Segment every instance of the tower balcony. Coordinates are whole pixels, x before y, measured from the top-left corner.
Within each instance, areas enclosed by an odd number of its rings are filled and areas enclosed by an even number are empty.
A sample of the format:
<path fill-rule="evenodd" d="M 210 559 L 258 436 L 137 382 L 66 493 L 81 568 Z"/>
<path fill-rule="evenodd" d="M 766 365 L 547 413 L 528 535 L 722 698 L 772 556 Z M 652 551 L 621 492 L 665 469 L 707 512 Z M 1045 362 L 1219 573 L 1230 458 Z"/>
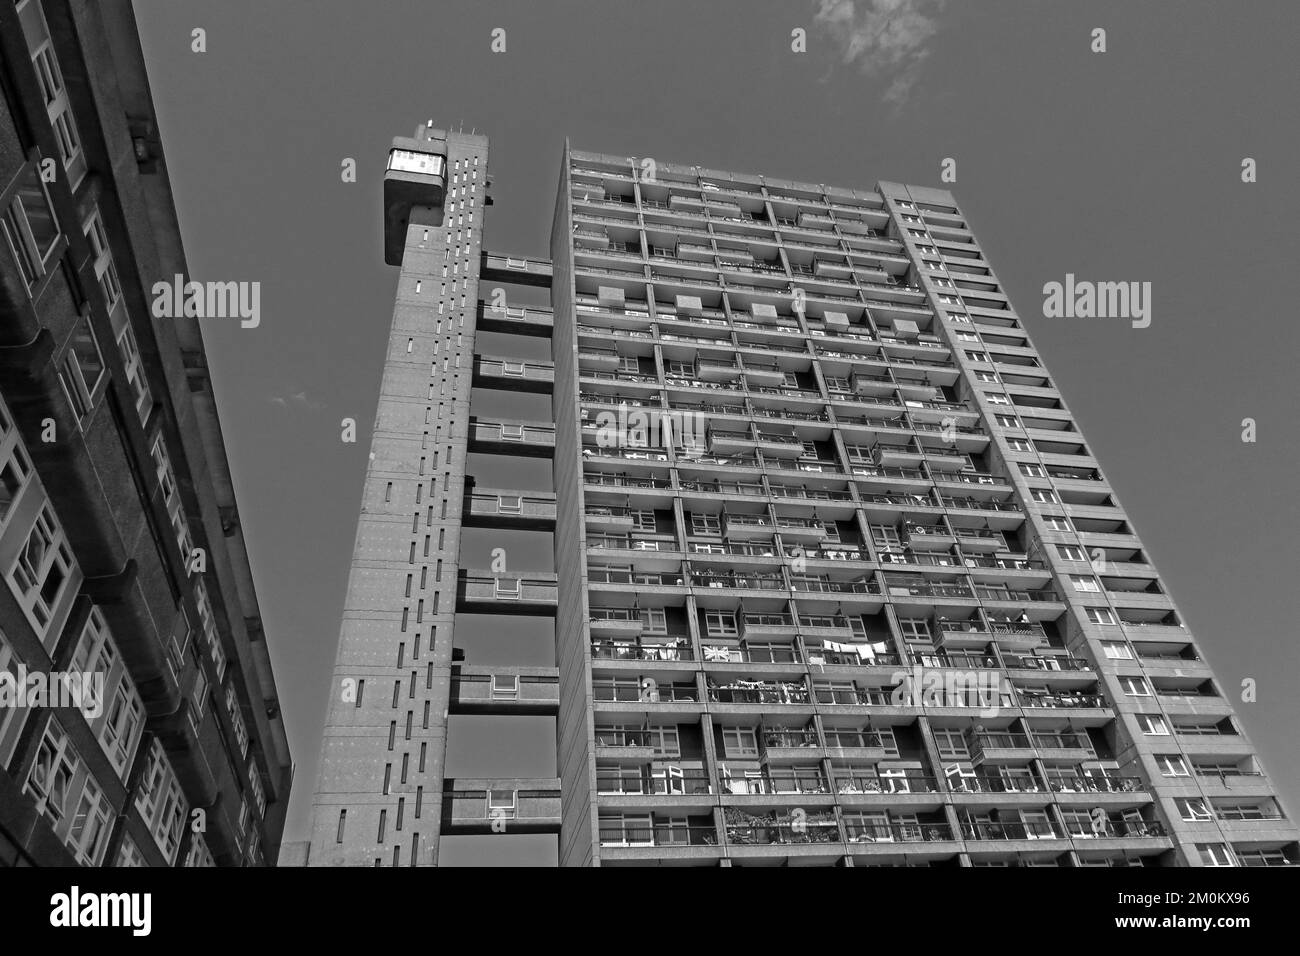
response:
<path fill-rule="evenodd" d="M 470 422 L 469 452 L 487 453 L 541 457 L 550 457 L 554 454 L 555 436 L 555 427 L 551 424 L 518 420 L 504 420 L 482 419 L 472 415 Z"/>
<path fill-rule="evenodd" d="M 511 573 L 496 573 L 486 570 L 462 569 L 459 573 L 457 597 L 457 611 L 475 613 L 502 613 L 540 615 L 555 615 L 558 597 L 556 575 L 539 572 Z"/>
<path fill-rule="evenodd" d="M 547 394 L 552 391 L 554 383 L 554 365 L 550 362 L 516 360 L 502 357 L 475 355 L 472 383 L 476 387 Z"/>
<path fill-rule="evenodd" d="M 559 692 L 557 668 L 540 667 L 473 666 L 455 663 L 452 671 L 449 710 L 452 714 L 549 716 L 558 713 Z"/>
<path fill-rule="evenodd" d="M 449 778 L 444 779 L 442 823 L 442 835 L 457 835 L 503 833 L 559 833 L 562 809 L 559 778 Z"/>

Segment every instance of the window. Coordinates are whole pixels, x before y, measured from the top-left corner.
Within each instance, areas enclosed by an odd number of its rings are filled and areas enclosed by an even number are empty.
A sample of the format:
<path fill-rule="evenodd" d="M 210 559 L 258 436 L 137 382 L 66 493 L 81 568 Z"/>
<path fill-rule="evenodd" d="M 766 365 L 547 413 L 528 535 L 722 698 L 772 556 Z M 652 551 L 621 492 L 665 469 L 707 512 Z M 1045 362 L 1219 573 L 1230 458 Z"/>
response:
<path fill-rule="evenodd" d="M 205 583 L 201 580 L 196 582 L 194 593 L 202 630 L 212 658 L 216 666 L 218 680 L 223 679 L 227 661 L 216 627 L 213 611 L 209 600 Z"/>
<path fill-rule="evenodd" d="M 492 819 L 515 819 L 517 812 L 517 791 L 504 789 L 489 789 L 488 794 L 488 800 L 487 807 L 488 817 Z"/>
<path fill-rule="evenodd" d="M 928 619 L 914 619 L 900 618 L 898 622 L 900 631 L 905 641 L 914 642 L 929 642 L 931 638 L 930 625 Z"/>
<path fill-rule="evenodd" d="M 1091 593 L 1100 593 L 1101 588 L 1096 578 L 1089 575 L 1072 575 L 1068 577 L 1075 591 Z"/>
<path fill-rule="evenodd" d="M 505 514 L 520 514 L 522 506 L 522 496 L 499 495 L 498 498 L 498 512 Z"/>
<path fill-rule="evenodd" d="M 718 515 L 710 515 L 691 512 L 691 519 L 692 533 L 697 534 L 720 534 L 720 519 Z"/>
<path fill-rule="evenodd" d="M 996 405 L 1011 405 L 1010 400 L 1006 395 L 998 393 L 986 393 L 985 396 L 990 403 Z M 978 355 L 982 357 L 982 353 L 975 353 L 967 352 L 968 357 Z"/>
<path fill-rule="evenodd" d="M 1013 415 L 996 414 L 994 417 L 996 424 L 1001 427 L 1015 428 L 1019 427 L 1018 419 Z"/>
<path fill-rule="evenodd" d="M 106 374 L 106 369 L 99 346 L 88 319 L 83 316 L 74 329 L 68 349 L 59 371 L 59 376 L 68 399 L 78 420 L 84 419 L 94 405 L 96 393 Z"/>
<path fill-rule="evenodd" d="M 1042 503 L 1058 503 L 1055 495 L 1050 489 L 1033 488 L 1031 491 L 1031 496 L 1034 501 Z"/>
<path fill-rule="evenodd" d="M 1144 735 L 1151 736 L 1170 736 L 1170 730 L 1163 717 L 1159 715 L 1138 714 L 1136 717 L 1139 727 Z"/>
<path fill-rule="evenodd" d="M 643 626 L 643 633 L 651 635 L 667 635 L 666 612 L 662 609 L 641 609 L 640 616 Z"/>
<path fill-rule="evenodd" d="M 1101 644 L 1103 652 L 1106 658 L 1114 660 L 1132 660 L 1134 657 L 1132 650 L 1126 643 L 1117 641 L 1103 641 Z"/>
<path fill-rule="evenodd" d="M 209 868 L 217 866 L 204 838 L 201 834 L 194 834 L 191 839 L 191 843 L 184 863 L 184 867 L 195 868 Z"/>
<path fill-rule="evenodd" d="M 68 833 L 67 843 L 79 863 L 88 866 L 98 866 L 107 844 L 114 813 L 97 782 L 87 774 L 77 810 Z"/>
<path fill-rule="evenodd" d="M 1071 545 L 1058 545 L 1056 547 L 1059 555 L 1065 560 L 1074 561 L 1082 561 L 1086 560 L 1084 553 L 1081 548 Z"/>
<path fill-rule="evenodd" d="M 14 197 L 0 219 L 0 224 L 15 262 L 29 292 L 46 273 L 48 260 L 61 234 L 60 228 L 45 187 L 40 178 L 37 165 L 33 163 L 22 176 Z"/>
<path fill-rule="evenodd" d="M 52 718 L 47 725 L 23 791 L 33 793 L 37 797 L 38 811 L 49 815 L 56 823 L 61 822 L 69 811 L 70 795 L 79 760 L 62 727 Z"/>
<path fill-rule="evenodd" d="M 241 757 L 246 757 L 249 743 L 249 736 L 246 728 L 233 682 L 225 684 L 225 699 L 227 710 L 233 724 L 237 743 Z"/>
<path fill-rule="evenodd" d="M 705 617 L 706 633 L 712 637 L 737 636 L 738 632 L 735 613 L 726 611 L 707 611 Z"/>
<path fill-rule="evenodd" d="M 56 607 L 74 567 L 72 558 L 62 531 L 47 503 L 36 515 L 26 541 L 9 573 L 9 584 L 30 620 L 43 640 L 58 636 L 47 632 Z"/>
<path fill-rule="evenodd" d="M 1186 777 L 1191 775 L 1183 756 L 1176 754 L 1155 755 L 1154 759 L 1162 775 L 1172 777 Z"/>
<path fill-rule="evenodd" d="M 1022 475 L 1029 477 L 1046 478 L 1047 474 L 1046 470 L 1042 465 L 1034 463 L 1018 463 L 1018 467 Z"/>
<path fill-rule="evenodd" d="M 149 866 L 135 842 L 129 835 L 125 835 L 119 848 L 118 856 L 114 865 L 118 867 L 127 868 L 137 867 L 142 868 Z"/>
<path fill-rule="evenodd" d="M 1118 623 L 1113 612 L 1109 608 L 1087 607 L 1085 613 L 1088 621 L 1094 624 L 1110 626 L 1116 626 Z"/>
<path fill-rule="evenodd" d="M 179 783 L 159 740 L 155 738 L 151 747 L 135 805 L 169 864 L 174 863 L 188 810 Z"/>
<path fill-rule="evenodd" d="M 1175 803 L 1182 820 L 1190 822 L 1205 822 L 1213 820 L 1214 815 L 1206 801 L 1202 798 L 1176 798 Z"/>
<path fill-rule="evenodd" d="M 1217 867 L 1230 867 L 1234 865 L 1231 855 L 1226 845 L 1222 843 L 1208 843 L 1206 844 L 1196 844 L 1196 848 L 1201 857 L 1203 865 Z"/>
<path fill-rule="evenodd" d="M 1129 696 L 1134 696 L 1147 697 L 1151 696 L 1151 692 L 1145 680 L 1140 677 L 1124 676 L 1120 676 L 1119 681 L 1124 693 Z"/>
<path fill-rule="evenodd" d="M 656 528 L 656 524 L 654 511 L 649 509 L 642 510 L 630 510 L 629 515 L 633 523 L 633 530 L 638 532 L 653 533 Z"/>
<path fill-rule="evenodd" d="M 32 470 L 17 429 L 9 418 L 7 410 L 0 403 L 0 530 L 4 527 L 16 501 L 27 484 Z"/>
<path fill-rule="evenodd" d="M 759 753 L 757 735 L 754 729 L 739 727 L 724 727 L 722 731 L 724 750 L 724 755 L 729 758 L 757 757 Z"/>
<path fill-rule="evenodd" d="M 1018 438 L 1007 438 L 1006 440 L 1009 448 L 1014 451 L 1025 452 L 1031 451 L 1032 447 L 1027 440 Z"/>
<path fill-rule="evenodd" d="M 500 436 L 504 440 L 522 441 L 524 437 L 522 425 L 518 425 L 500 424 Z"/>
<path fill-rule="evenodd" d="M 117 342 L 125 367 L 127 380 L 132 390 L 136 412 L 142 424 L 146 422 L 153 403 L 150 390 L 133 331 L 128 323 L 118 336 Z"/>
<path fill-rule="evenodd" d="M 95 274 L 102 290 L 107 311 L 112 312 L 121 298 L 121 289 L 107 237 L 99 211 L 96 206 L 83 225 L 85 234 L 91 246 Z"/>

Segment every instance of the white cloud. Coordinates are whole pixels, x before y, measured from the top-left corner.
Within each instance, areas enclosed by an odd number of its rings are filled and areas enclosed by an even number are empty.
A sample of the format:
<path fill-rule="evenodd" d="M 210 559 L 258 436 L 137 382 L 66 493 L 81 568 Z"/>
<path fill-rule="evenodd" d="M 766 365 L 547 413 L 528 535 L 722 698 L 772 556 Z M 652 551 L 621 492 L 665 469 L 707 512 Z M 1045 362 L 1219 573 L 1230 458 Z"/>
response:
<path fill-rule="evenodd" d="M 304 390 L 287 396 L 274 395 L 269 399 L 270 403 L 281 407 L 302 410 L 317 410 L 325 407 L 323 403 L 317 402 L 309 399 Z"/>
<path fill-rule="evenodd" d="M 891 78 L 883 99 L 898 107 L 906 100 L 919 77 L 921 67 L 929 54 L 926 44 L 939 28 L 935 16 L 942 7 L 944 0 L 818 0 L 813 22 L 841 46 L 843 61 L 847 64 L 857 63 L 865 75 Z"/>

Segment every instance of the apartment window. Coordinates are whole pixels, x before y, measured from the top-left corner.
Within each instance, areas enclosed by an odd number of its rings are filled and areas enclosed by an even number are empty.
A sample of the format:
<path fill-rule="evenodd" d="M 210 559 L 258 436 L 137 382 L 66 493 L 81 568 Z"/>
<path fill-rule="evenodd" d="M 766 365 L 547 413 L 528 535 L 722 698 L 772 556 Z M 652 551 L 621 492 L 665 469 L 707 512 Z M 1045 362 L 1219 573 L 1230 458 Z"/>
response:
<path fill-rule="evenodd" d="M 1064 532 L 1068 532 L 1072 530 L 1069 520 L 1063 516 L 1052 515 L 1048 515 L 1043 518 L 1044 525 L 1050 530 Z"/>
<path fill-rule="evenodd" d="M 121 868 L 143 868 L 148 866 L 146 859 L 132 838 L 128 835 L 123 838 L 114 866 Z"/>
<path fill-rule="evenodd" d="M 112 808 L 100 787 L 93 777 L 86 775 L 79 803 L 68 834 L 67 843 L 79 863 L 86 866 L 99 866 L 106 847 L 114 815 Z"/>
<path fill-rule="evenodd" d="M 1007 438 L 1006 440 L 1009 448 L 1014 451 L 1027 452 L 1032 450 L 1032 447 L 1027 440 L 1018 438 Z"/>
<path fill-rule="evenodd" d="M 155 739 L 152 744 L 136 802 L 136 806 L 168 863 L 173 863 L 180 841 L 188 809 L 177 778 L 159 740 Z"/>
<path fill-rule="evenodd" d="M 1138 714 L 1136 717 L 1139 727 L 1144 735 L 1151 736 L 1170 736 L 1170 730 L 1164 718 L 1160 715 Z"/>
<path fill-rule="evenodd" d="M 706 633 L 711 637 L 729 637 L 738 635 L 738 631 L 735 613 L 726 611 L 707 611 L 705 617 Z"/>
<path fill-rule="evenodd" d="M 121 299 L 121 289 L 106 231 L 103 225 L 100 211 L 95 207 L 83 225 L 84 232 L 92 248 L 94 271 L 104 296 L 106 309 L 111 313 Z"/>
<path fill-rule="evenodd" d="M 662 609 L 642 609 L 639 614 L 643 625 L 643 633 L 653 635 L 667 635 L 666 612 Z"/>
<path fill-rule="evenodd" d="M 1056 547 L 1059 555 L 1065 560 L 1076 561 L 1082 561 L 1086 560 L 1083 550 L 1079 547 L 1071 545 L 1058 545 Z"/>
<path fill-rule="evenodd" d="M 217 630 L 214 614 L 210 603 L 205 583 L 200 579 L 195 586 L 194 594 L 203 633 L 212 658 L 216 666 L 217 677 L 220 682 L 224 677 L 227 661 Z"/>
<path fill-rule="evenodd" d="M 1015 428 L 1019 427 L 1019 420 L 1013 415 L 1008 415 L 998 414 L 994 416 L 996 424 L 1002 427 Z"/>
<path fill-rule="evenodd" d="M 1172 777 L 1187 777 L 1191 775 L 1183 756 L 1176 754 L 1167 754 L 1165 755 L 1155 755 L 1155 761 L 1162 775 Z"/>
<path fill-rule="evenodd" d="M 629 511 L 629 515 L 632 519 L 634 531 L 649 533 L 653 533 L 656 528 L 655 516 L 653 510 L 646 509 L 644 510 L 633 510 Z"/>
<path fill-rule="evenodd" d="M 964 759 L 969 757 L 969 751 L 964 732 L 956 729 L 946 729 L 938 728 L 933 731 L 935 742 L 941 758 L 948 759 Z"/>
<path fill-rule="evenodd" d="M 199 834 L 192 834 L 191 843 L 183 866 L 189 868 L 214 868 L 216 864 L 203 836 Z"/>
<path fill-rule="evenodd" d="M 1048 477 L 1046 470 L 1042 465 L 1034 463 L 1018 463 L 1018 467 L 1022 475 L 1027 477 L 1044 478 Z"/>
<path fill-rule="evenodd" d="M 487 814 L 490 819 L 514 819 L 517 814 L 517 794 L 515 790 L 499 789 L 490 789 L 488 793 Z"/>
<path fill-rule="evenodd" d="M 143 706 L 134 687 L 126 676 L 121 676 L 99 735 L 100 742 L 112 765 L 119 775 L 125 775 L 136 746 L 143 723 Z"/>
<path fill-rule="evenodd" d="M 227 683 L 225 689 L 225 700 L 228 712 L 235 730 L 235 734 L 241 757 L 246 757 L 249 743 L 249 737 L 239 704 L 238 698 L 233 683 Z"/>
<path fill-rule="evenodd" d="M 11 753 L 11 749 L 17 742 L 17 738 L 25 722 L 30 709 L 15 707 L 0 707 L 0 767 L 6 766 Z M 0 631 L 0 673 L 10 675 L 9 679 L 16 682 L 19 678 L 19 669 L 24 663 L 13 650 L 2 631 Z"/>
<path fill-rule="evenodd" d="M 756 732 L 753 728 L 735 727 L 724 727 L 722 731 L 725 757 L 732 758 L 758 757 L 759 750 Z"/>
<path fill-rule="evenodd" d="M 1226 845 L 1222 843 L 1206 843 L 1204 844 L 1196 844 L 1196 848 L 1201 857 L 1203 865 L 1217 867 L 1230 867 L 1234 865 L 1231 855 Z"/>
<path fill-rule="evenodd" d="M 1106 658 L 1114 660 L 1132 660 L 1134 657 L 1132 650 L 1127 643 L 1116 641 L 1101 641 L 1102 651 Z"/>
<path fill-rule="evenodd" d="M 998 378 L 995 372 L 981 370 L 975 370 L 975 376 L 976 380 L 982 383 L 998 383 Z"/>
<path fill-rule="evenodd" d="M 493 674 L 491 684 L 491 694 L 493 700 L 518 700 L 520 688 L 518 675 Z"/>
<path fill-rule="evenodd" d="M 57 635 L 47 633 L 54 609 L 63 593 L 74 566 L 71 554 L 62 531 L 47 503 L 37 514 L 27 537 L 8 576 L 10 586 L 28 618 L 44 641 Z"/>
<path fill-rule="evenodd" d="M 520 578 L 507 578 L 497 577 L 495 580 L 495 597 L 503 599 L 518 599 L 521 595 L 521 588 L 522 582 Z"/>
<path fill-rule="evenodd" d="M 15 503 L 27 483 L 32 471 L 31 466 L 21 442 L 18 431 L 9 418 L 7 410 L 0 404 L 0 530 L 4 527 Z"/>
<path fill-rule="evenodd" d="M 1203 798 L 1176 798 L 1175 803 L 1181 819 L 1190 822 L 1207 822 L 1213 820 L 1213 814 L 1209 806 Z"/>
<path fill-rule="evenodd" d="M 1073 587 L 1077 591 L 1091 593 L 1100 593 L 1101 589 L 1099 583 L 1095 577 L 1088 575 L 1069 575 L 1069 579 Z"/>
<path fill-rule="evenodd" d="M 1120 676 L 1119 681 L 1124 693 L 1128 696 L 1147 697 L 1151 697 L 1151 692 L 1145 680 L 1139 677 L 1125 676 Z"/>
<path fill-rule="evenodd" d="M 84 419 L 94 405 L 97 391 L 106 374 L 106 369 L 98 343 L 88 319 L 83 316 L 75 326 L 67 352 L 59 371 L 59 376 L 68 399 L 78 420 Z"/>
<path fill-rule="evenodd" d="M 1037 502 L 1054 504 L 1058 503 L 1055 494 L 1049 489 L 1034 488 L 1030 490 L 1032 499 Z"/>
<path fill-rule="evenodd" d="M 0 219 L 0 224 L 15 262 L 29 292 L 46 273 L 49 258 L 61 234 L 60 228 L 45 187 L 40 178 L 37 164 L 32 164 L 22 176 L 15 195 Z"/>
<path fill-rule="evenodd" d="M 692 533 L 697 534 L 721 534 L 720 520 L 719 516 L 706 514 L 692 513 L 691 517 Z"/>
<path fill-rule="evenodd" d="M 131 326 L 126 324 L 116 339 L 125 366 L 126 376 L 134 397 L 134 405 L 141 424 L 145 423 L 153 404 L 151 394 L 138 348 Z"/>
<path fill-rule="evenodd" d="M 79 760 L 62 728 L 55 720 L 51 719 L 46 726 L 35 760 L 29 772 L 24 791 L 35 794 L 38 800 L 38 809 L 58 822 L 63 821 L 68 811 L 69 797 L 78 767 Z"/>
<path fill-rule="evenodd" d="M 508 440 L 521 441 L 524 437 L 522 425 L 513 425 L 503 424 L 499 426 L 502 440 Z"/>
<path fill-rule="evenodd" d="M 903 618 L 898 621 L 900 631 L 905 641 L 914 642 L 929 642 L 931 638 L 929 621 L 925 619 L 909 619 Z"/>
<path fill-rule="evenodd" d="M 504 514 L 517 514 L 521 513 L 522 507 L 522 496 L 499 495 L 497 502 L 498 512 Z"/>
<path fill-rule="evenodd" d="M 967 359 L 972 361 L 983 362 L 988 360 L 987 354 L 979 350 L 965 350 L 964 353 Z M 996 404 L 1008 404 L 1006 401 L 998 402 L 994 395 L 990 394 L 988 397 Z"/>
<path fill-rule="evenodd" d="M 1087 607 L 1084 611 L 1089 622 L 1097 625 L 1116 626 L 1118 622 L 1113 612 L 1109 608 Z"/>

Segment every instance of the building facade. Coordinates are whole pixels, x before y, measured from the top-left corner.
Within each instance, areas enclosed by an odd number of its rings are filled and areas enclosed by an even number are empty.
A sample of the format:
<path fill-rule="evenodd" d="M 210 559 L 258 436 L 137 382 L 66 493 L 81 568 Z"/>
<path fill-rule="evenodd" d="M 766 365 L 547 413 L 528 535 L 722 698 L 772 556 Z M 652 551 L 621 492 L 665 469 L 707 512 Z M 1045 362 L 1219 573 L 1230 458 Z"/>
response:
<path fill-rule="evenodd" d="M 128 0 L 17 0 L 0 8 L 0 453 L 0 865 L 238 866 L 276 863 L 292 777 L 292 765 L 197 318 L 160 316 L 153 285 L 188 273 L 134 18 Z"/>
<path fill-rule="evenodd" d="M 565 149 L 548 259 L 511 258 L 483 250 L 488 142 L 427 127 L 394 143 L 385 180 L 385 259 L 401 271 L 338 655 L 309 845 L 294 847 L 293 862 L 314 865 L 436 865 L 440 834 L 555 832 L 561 865 L 1237 866 L 1297 864 L 1297 834 L 1216 680 L 950 192 L 883 182 L 874 189 L 843 189 Z M 466 780 L 443 776 L 447 718 L 459 714 L 555 716 L 557 778 Z M 553 616 L 555 668 L 473 667 L 455 641 L 457 612 Z M 465 526 L 553 530 L 554 574 L 461 567 L 458 535 Z M 554 491 L 478 486 L 464 466 L 469 453 L 544 456 L 553 461 Z M 531 421 L 480 418 L 468 402 L 473 388 L 550 393 L 552 415 Z M 475 331 L 551 337 L 551 363 L 480 354 Z M 550 288 L 551 309 L 512 304 L 510 285 Z"/>

